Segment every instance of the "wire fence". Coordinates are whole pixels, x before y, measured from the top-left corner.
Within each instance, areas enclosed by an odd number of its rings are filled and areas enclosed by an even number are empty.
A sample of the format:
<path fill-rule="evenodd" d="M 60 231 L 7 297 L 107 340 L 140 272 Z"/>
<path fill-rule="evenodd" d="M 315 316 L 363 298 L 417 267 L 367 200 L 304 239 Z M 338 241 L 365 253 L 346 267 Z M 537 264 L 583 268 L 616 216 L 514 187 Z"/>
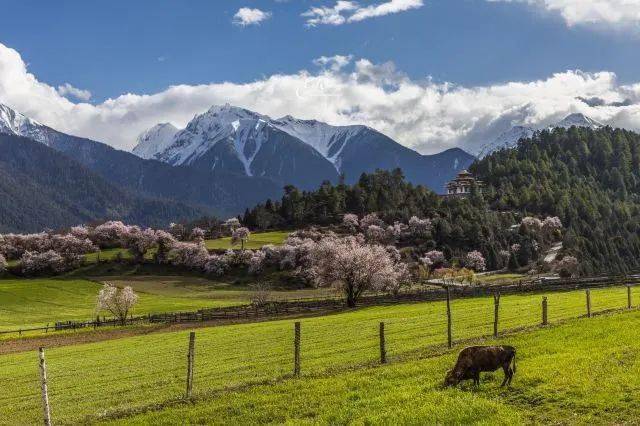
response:
<path fill-rule="evenodd" d="M 455 344 L 476 338 L 493 336 L 496 328 L 499 336 L 509 331 L 541 325 L 543 321 L 542 297 L 547 299 L 547 320 L 549 324 L 588 315 L 587 299 L 592 315 L 608 311 L 634 308 L 640 300 L 640 286 L 619 286 L 563 292 L 500 295 L 497 310 L 494 297 L 466 298 L 450 298 L 449 318 L 446 299 L 423 303 L 369 307 L 345 313 L 297 320 L 284 320 L 197 329 L 191 353 L 189 349 L 190 332 L 156 333 L 103 342 L 46 349 L 47 390 L 53 424 L 74 424 L 127 415 L 186 399 L 188 377 L 192 377 L 190 397 L 198 398 L 239 387 L 289 378 L 299 372 L 300 377 L 340 371 L 383 362 L 391 363 L 432 351 L 434 347 L 447 347 L 449 329 Z M 0 424 L 35 424 L 43 421 L 42 384 L 36 352 L 0 355 Z M 300 322 L 300 340 L 295 339 L 294 323 Z M 296 369 L 296 341 L 299 355 Z M 189 375 L 189 359 L 192 371 Z"/>

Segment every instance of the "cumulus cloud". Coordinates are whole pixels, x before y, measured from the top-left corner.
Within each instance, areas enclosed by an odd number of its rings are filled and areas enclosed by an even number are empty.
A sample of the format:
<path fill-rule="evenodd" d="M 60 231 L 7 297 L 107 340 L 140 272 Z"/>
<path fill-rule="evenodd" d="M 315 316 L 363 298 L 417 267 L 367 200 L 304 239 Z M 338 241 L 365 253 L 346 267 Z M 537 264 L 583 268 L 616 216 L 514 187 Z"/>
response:
<path fill-rule="evenodd" d="M 197 114 L 204 112 L 214 104 L 228 103 L 253 110 L 276 118 L 289 114 L 304 119 L 316 119 L 337 125 L 364 124 L 383 132 L 403 144 L 424 153 L 431 153 L 458 146 L 475 153 L 483 145 L 514 125 L 542 127 L 558 121 L 570 113 L 581 112 L 601 122 L 640 131 L 640 84 L 620 85 L 612 72 L 587 73 L 571 70 L 554 74 L 544 79 L 524 82 L 510 82 L 484 86 L 468 87 L 428 79 L 416 80 L 398 71 L 392 63 L 377 64 L 365 59 L 353 60 L 350 65 L 331 67 L 335 59 L 320 60 L 327 66 L 317 71 L 302 71 L 290 74 L 277 74 L 249 83 L 224 82 L 200 85 L 178 85 L 154 94 L 127 94 L 95 104 L 73 102 L 29 72 L 19 53 L 0 44 L 0 101 L 37 120 L 61 131 L 105 142 L 122 149 L 132 149 L 138 134 L 160 122 L 169 122 L 181 128 Z"/>
<path fill-rule="evenodd" d="M 92 95 L 90 91 L 77 88 L 68 83 L 64 83 L 66 84 L 58 86 L 57 91 L 61 96 L 68 97 L 72 97 L 83 101 L 87 101 L 91 99 Z"/>
<path fill-rule="evenodd" d="M 258 25 L 272 16 L 271 12 L 263 11 L 259 9 L 254 9 L 243 7 L 238 10 L 234 16 L 232 22 L 236 25 L 241 26 Z"/>
<path fill-rule="evenodd" d="M 621 25 L 626 26 L 638 26 L 640 23 L 640 0 L 486 0 L 492 2 L 525 3 L 542 8 L 542 9 L 560 14 L 569 26 L 584 24 L 598 24 L 612 27 Z"/>
<path fill-rule="evenodd" d="M 390 0 L 385 2 L 364 6 L 354 1 L 339 0 L 332 6 L 327 6 L 313 7 L 301 15 L 306 18 L 306 25 L 311 27 L 319 25 L 340 25 L 350 23 L 359 22 L 371 18 L 384 16 L 422 7 L 424 5 L 423 0 Z"/>

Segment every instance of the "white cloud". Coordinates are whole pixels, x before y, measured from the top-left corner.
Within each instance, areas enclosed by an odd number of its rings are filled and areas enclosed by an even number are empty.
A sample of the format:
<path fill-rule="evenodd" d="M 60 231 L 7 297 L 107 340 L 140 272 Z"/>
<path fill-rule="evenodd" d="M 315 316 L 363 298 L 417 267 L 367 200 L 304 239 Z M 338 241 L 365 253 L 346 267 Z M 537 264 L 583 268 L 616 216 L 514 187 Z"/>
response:
<path fill-rule="evenodd" d="M 57 91 L 61 96 L 68 97 L 72 97 L 83 101 L 87 101 L 91 99 L 92 95 L 90 91 L 77 88 L 68 83 L 64 83 L 66 84 L 58 86 Z"/>
<path fill-rule="evenodd" d="M 353 55 L 346 55 L 348 56 L 340 55 L 336 55 L 330 57 L 322 56 L 313 60 L 314 64 L 323 68 L 327 68 L 335 72 L 339 71 L 343 68 L 350 64 L 353 58 Z"/>
<path fill-rule="evenodd" d="M 584 24 L 596 24 L 605 25 L 609 27 L 615 27 L 620 25 L 627 26 L 636 26 L 640 24 L 640 0 L 486 0 L 492 2 L 512 2 L 525 3 L 542 8 L 542 9 L 560 14 L 569 26 Z"/>
<path fill-rule="evenodd" d="M 513 82 L 473 87 L 465 87 L 425 80 L 414 80 L 397 71 L 392 63 L 378 64 L 362 59 L 344 68 L 334 69 L 330 66 L 317 72 L 302 71 L 292 74 L 277 74 L 249 83 L 225 82 L 201 85 L 178 85 L 154 94 L 125 94 L 98 104 L 75 103 L 60 95 L 56 89 L 40 81 L 28 71 L 20 55 L 14 50 L 0 44 L 0 101 L 37 120 L 61 131 L 105 142 L 122 149 L 131 149 L 137 135 L 159 122 L 170 122 L 179 127 L 214 104 L 229 103 L 275 117 L 289 114 L 304 119 L 316 119 L 335 124 L 364 124 L 379 130 L 405 145 L 425 154 L 459 146 L 474 152 L 482 145 L 515 124 L 546 126 L 573 112 L 581 112 L 599 121 L 640 131 L 640 84 L 620 85 L 612 72 L 585 73 L 578 71 L 567 71 L 551 75 L 547 78 L 528 82 Z"/>
<path fill-rule="evenodd" d="M 318 7 L 313 7 L 301 15 L 306 18 L 306 25 L 311 27 L 319 25 L 341 25 L 347 23 L 359 22 L 371 18 L 378 17 L 401 12 L 422 7 L 424 4 L 423 0 L 390 0 L 385 2 L 364 6 L 354 1 L 338 0 L 333 7 L 322 6 Z"/>
<path fill-rule="evenodd" d="M 253 9 L 245 7 L 239 9 L 236 13 L 233 18 L 233 24 L 240 26 L 258 25 L 262 22 L 270 18 L 272 14 L 269 12 L 263 11 L 259 9 Z"/>

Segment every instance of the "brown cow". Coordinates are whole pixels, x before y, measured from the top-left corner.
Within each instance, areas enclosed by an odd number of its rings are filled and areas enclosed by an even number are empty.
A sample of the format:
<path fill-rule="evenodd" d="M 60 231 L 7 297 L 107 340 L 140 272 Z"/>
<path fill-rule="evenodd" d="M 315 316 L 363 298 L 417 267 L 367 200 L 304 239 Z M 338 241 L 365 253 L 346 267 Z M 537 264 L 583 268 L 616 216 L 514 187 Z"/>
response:
<path fill-rule="evenodd" d="M 502 366 L 505 377 L 501 385 L 510 385 L 513 375 L 516 371 L 516 351 L 514 347 L 510 346 L 473 346 L 463 349 L 459 354 L 458 359 L 454 368 L 448 371 L 445 380 L 445 386 L 456 386 L 460 381 L 473 379 L 474 385 L 479 386 L 480 380 L 480 372 L 493 372 Z M 513 368 L 510 367 L 513 360 Z"/>

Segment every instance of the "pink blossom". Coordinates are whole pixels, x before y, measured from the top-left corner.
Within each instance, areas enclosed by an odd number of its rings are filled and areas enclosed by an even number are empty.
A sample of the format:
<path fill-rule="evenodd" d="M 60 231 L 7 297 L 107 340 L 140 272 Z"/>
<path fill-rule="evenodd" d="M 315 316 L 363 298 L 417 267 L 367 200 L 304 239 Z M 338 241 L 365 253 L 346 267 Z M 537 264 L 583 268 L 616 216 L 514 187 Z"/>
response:
<path fill-rule="evenodd" d="M 191 236 L 191 240 L 197 242 L 204 241 L 206 233 L 203 229 L 196 227 L 192 229 Z"/>
<path fill-rule="evenodd" d="M 97 303 L 97 308 L 100 310 L 105 310 L 109 312 L 120 321 L 124 326 L 129 312 L 137 302 L 138 298 L 132 288 L 128 286 L 121 289 L 106 282 L 98 294 Z"/>
<path fill-rule="evenodd" d="M 249 239 L 250 233 L 249 229 L 245 227 L 241 227 L 236 229 L 232 231 L 231 244 L 234 245 L 241 244 L 241 249 L 244 250 L 244 246 L 246 242 Z"/>
<path fill-rule="evenodd" d="M 20 260 L 22 271 L 25 275 L 33 275 L 45 273 L 49 273 L 58 274 L 78 265 L 74 262 L 66 261 L 62 256 L 53 250 L 40 253 L 26 251 L 23 255 Z"/>
<path fill-rule="evenodd" d="M 577 258 L 573 256 L 564 256 L 561 260 L 557 262 L 554 269 L 560 276 L 564 278 L 568 278 L 574 276 L 577 272 L 579 264 Z"/>
<path fill-rule="evenodd" d="M 344 293 L 349 306 L 355 306 L 357 300 L 363 292 L 371 290 L 386 291 L 395 291 L 399 288 L 402 278 L 406 276 L 406 265 L 396 262 L 384 247 L 377 245 L 364 244 L 354 237 L 344 238 L 326 238 L 315 244 L 310 254 L 310 271 L 314 283 L 320 287 L 332 287 Z"/>
<path fill-rule="evenodd" d="M 476 271 L 476 272 L 480 271 L 484 271 L 486 269 L 485 260 L 482 254 L 478 251 L 472 251 L 467 254 L 465 261 L 465 266 Z"/>
<path fill-rule="evenodd" d="M 0 274 L 1 274 L 6 271 L 8 265 L 6 260 L 4 256 L 1 253 L 0 255 Z"/>
<path fill-rule="evenodd" d="M 343 217 L 342 223 L 343 227 L 347 229 L 350 232 L 355 232 L 359 226 L 359 220 L 357 215 L 353 214 L 345 214 Z"/>
<path fill-rule="evenodd" d="M 365 215 L 360 221 L 360 226 L 362 230 L 366 231 L 369 227 L 373 225 L 381 227 L 385 225 L 383 221 L 380 219 L 376 213 L 372 213 Z"/>
<path fill-rule="evenodd" d="M 421 219 L 416 216 L 412 216 L 408 223 L 409 232 L 415 237 L 422 238 L 428 237 L 430 235 L 432 228 L 432 224 L 431 220 L 427 219 Z"/>
<path fill-rule="evenodd" d="M 203 269 L 209 258 L 209 254 L 203 243 L 176 242 L 169 253 L 169 257 L 174 265 L 186 267 L 192 269 Z"/>

